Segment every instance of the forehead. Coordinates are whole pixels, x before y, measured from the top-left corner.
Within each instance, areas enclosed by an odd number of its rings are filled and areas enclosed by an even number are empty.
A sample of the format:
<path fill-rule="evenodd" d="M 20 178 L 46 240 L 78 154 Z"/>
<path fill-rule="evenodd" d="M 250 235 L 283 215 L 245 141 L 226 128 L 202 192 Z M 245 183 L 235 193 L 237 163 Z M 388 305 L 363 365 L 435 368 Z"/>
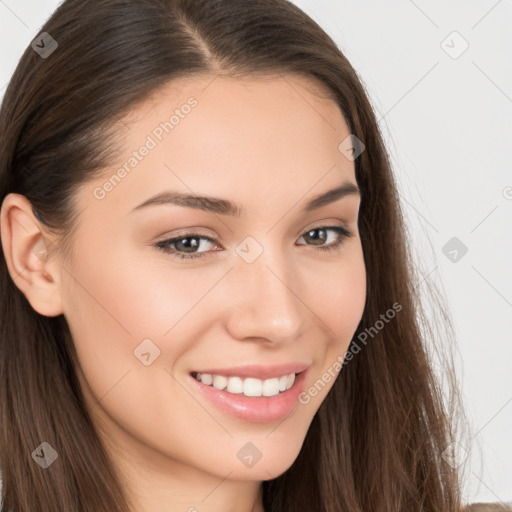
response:
<path fill-rule="evenodd" d="M 314 195 L 348 180 L 355 183 L 354 164 L 337 148 L 350 132 L 338 106 L 324 87 L 314 81 L 294 75 L 284 75 L 235 78 L 207 75 L 174 80 L 159 89 L 135 108 L 118 125 L 117 140 L 121 151 L 102 176 L 80 193 L 80 201 L 89 204 L 92 200 L 95 208 L 113 208 L 121 215 L 125 215 L 148 196 L 167 190 L 233 198 L 250 208 L 264 205 L 263 201 L 282 200 L 295 202 L 308 195 Z M 94 201 L 93 189 L 99 187 L 106 191 L 104 199 Z"/>

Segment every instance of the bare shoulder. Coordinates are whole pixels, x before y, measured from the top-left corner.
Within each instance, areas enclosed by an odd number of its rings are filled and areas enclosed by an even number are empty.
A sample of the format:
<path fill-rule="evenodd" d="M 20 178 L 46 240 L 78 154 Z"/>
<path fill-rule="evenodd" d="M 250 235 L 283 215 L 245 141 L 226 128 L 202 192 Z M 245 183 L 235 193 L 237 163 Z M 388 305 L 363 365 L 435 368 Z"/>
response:
<path fill-rule="evenodd" d="M 512 512 L 512 503 L 475 503 L 466 506 L 462 512 Z"/>

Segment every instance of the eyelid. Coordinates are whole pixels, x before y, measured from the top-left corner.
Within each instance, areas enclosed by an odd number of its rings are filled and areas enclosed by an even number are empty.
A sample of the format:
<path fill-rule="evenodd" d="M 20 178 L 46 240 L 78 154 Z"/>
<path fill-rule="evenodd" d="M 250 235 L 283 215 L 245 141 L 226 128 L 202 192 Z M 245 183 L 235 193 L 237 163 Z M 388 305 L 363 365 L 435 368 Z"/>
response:
<path fill-rule="evenodd" d="M 332 217 L 329 217 L 317 220 L 310 223 L 296 233 L 295 237 L 299 237 L 311 230 L 323 227 L 342 227 L 350 231 L 351 229 L 349 226 L 350 222 L 341 220 L 343 219 Z M 193 227 L 182 228 L 175 231 L 171 231 L 170 234 L 165 233 L 157 238 L 161 241 L 165 241 L 171 239 L 187 236 L 191 236 L 195 235 L 207 238 L 217 243 L 216 235 L 212 234 L 212 235 L 204 233 L 205 227 L 199 227 L 191 226 Z M 333 223 L 341 223 L 340 225 L 330 224 Z M 210 231 L 214 232 L 215 230 L 207 228 Z M 158 241 L 154 243 L 158 243 Z"/>
<path fill-rule="evenodd" d="M 202 227 L 192 227 L 179 229 L 171 234 L 166 234 L 159 236 L 156 242 L 152 243 L 152 245 L 167 241 L 185 237 L 192 237 L 208 239 L 210 241 L 218 245 L 222 245 L 218 241 L 215 235 L 204 234 Z M 333 228 L 340 227 L 353 234 L 353 230 L 349 227 L 349 223 L 338 219 L 329 218 L 327 219 L 321 219 L 313 222 L 300 230 L 295 236 L 295 238 L 300 237 L 307 233 L 309 231 L 322 228 Z M 328 224 L 333 221 L 342 223 L 340 225 Z"/>

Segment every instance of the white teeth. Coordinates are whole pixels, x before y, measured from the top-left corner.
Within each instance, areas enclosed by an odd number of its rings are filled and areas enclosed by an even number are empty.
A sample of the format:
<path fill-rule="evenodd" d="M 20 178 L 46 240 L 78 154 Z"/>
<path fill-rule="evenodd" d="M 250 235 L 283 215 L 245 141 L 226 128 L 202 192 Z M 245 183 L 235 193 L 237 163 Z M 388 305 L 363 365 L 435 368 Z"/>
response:
<path fill-rule="evenodd" d="M 228 377 L 220 375 L 215 375 L 204 373 L 196 373 L 196 379 L 206 385 L 212 386 L 218 390 L 224 390 L 230 393 L 237 394 L 243 394 L 248 397 L 269 396 L 274 396 L 291 388 L 295 380 L 295 375 L 294 373 L 264 380 L 253 378 Z"/>
<path fill-rule="evenodd" d="M 198 374 L 200 375 L 200 379 L 202 382 L 203 383 L 207 385 L 212 385 L 213 383 L 213 376 L 210 374 L 206 374 Z"/>
<path fill-rule="evenodd" d="M 263 383 L 260 379 L 250 378 L 246 378 L 244 381 L 244 396 L 261 396 Z"/>
<path fill-rule="evenodd" d="M 262 392 L 263 396 L 273 396 L 278 394 L 279 392 L 279 379 L 277 378 L 271 378 L 273 379 L 268 379 L 264 381 L 263 382 L 263 388 Z"/>
<path fill-rule="evenodd" d="M 228 380 L 227 391 L 231 393 L 237 394 L 245 392 L 244 391 L 244 383 L 242 379 L 238 377 L 230 377 Z"/>
<path fill-rule="evenodd" d="M 228 380 L 226 377 L 218 375 L 214 375 L 213 378 L 213 387 L 219 390 L 223 390 L 227 385 Z"/>

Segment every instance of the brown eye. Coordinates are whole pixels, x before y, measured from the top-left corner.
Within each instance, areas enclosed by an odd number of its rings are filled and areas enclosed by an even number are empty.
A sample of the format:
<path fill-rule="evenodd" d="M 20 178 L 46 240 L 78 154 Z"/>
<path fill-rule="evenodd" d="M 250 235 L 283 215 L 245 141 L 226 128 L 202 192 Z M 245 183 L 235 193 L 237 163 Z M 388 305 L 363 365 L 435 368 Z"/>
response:
<path fill-rule="evenodd" d="M 198 252 L 196 249 L 201 246 L 201 241 L 205 241 L 213 243 L 216 241 L 208 237 L 201 235 L 190 233 L 158 242 L 155 246 L 156 246 L 165 252 L 179 258 L 184 259 L 198 258 L 203 256 L 203 253 L 210 251 L 202 251 Z"/>
<path fill-rule="evenodd" d="M 322 250 L 335 250 L 341 248 L 345 239 L 352 237 L 353 233 L 344 227 L 338 226 L 320 226 L 307 231 L 301 238 L 308 238 L 314 242 L 310 245 L 318 246 L 317 249 Z M 327 234 L 330 230 L 337 234 L 337 238 L 332 242 L 327 245 L 324 245 L 329 238 Z"/>

